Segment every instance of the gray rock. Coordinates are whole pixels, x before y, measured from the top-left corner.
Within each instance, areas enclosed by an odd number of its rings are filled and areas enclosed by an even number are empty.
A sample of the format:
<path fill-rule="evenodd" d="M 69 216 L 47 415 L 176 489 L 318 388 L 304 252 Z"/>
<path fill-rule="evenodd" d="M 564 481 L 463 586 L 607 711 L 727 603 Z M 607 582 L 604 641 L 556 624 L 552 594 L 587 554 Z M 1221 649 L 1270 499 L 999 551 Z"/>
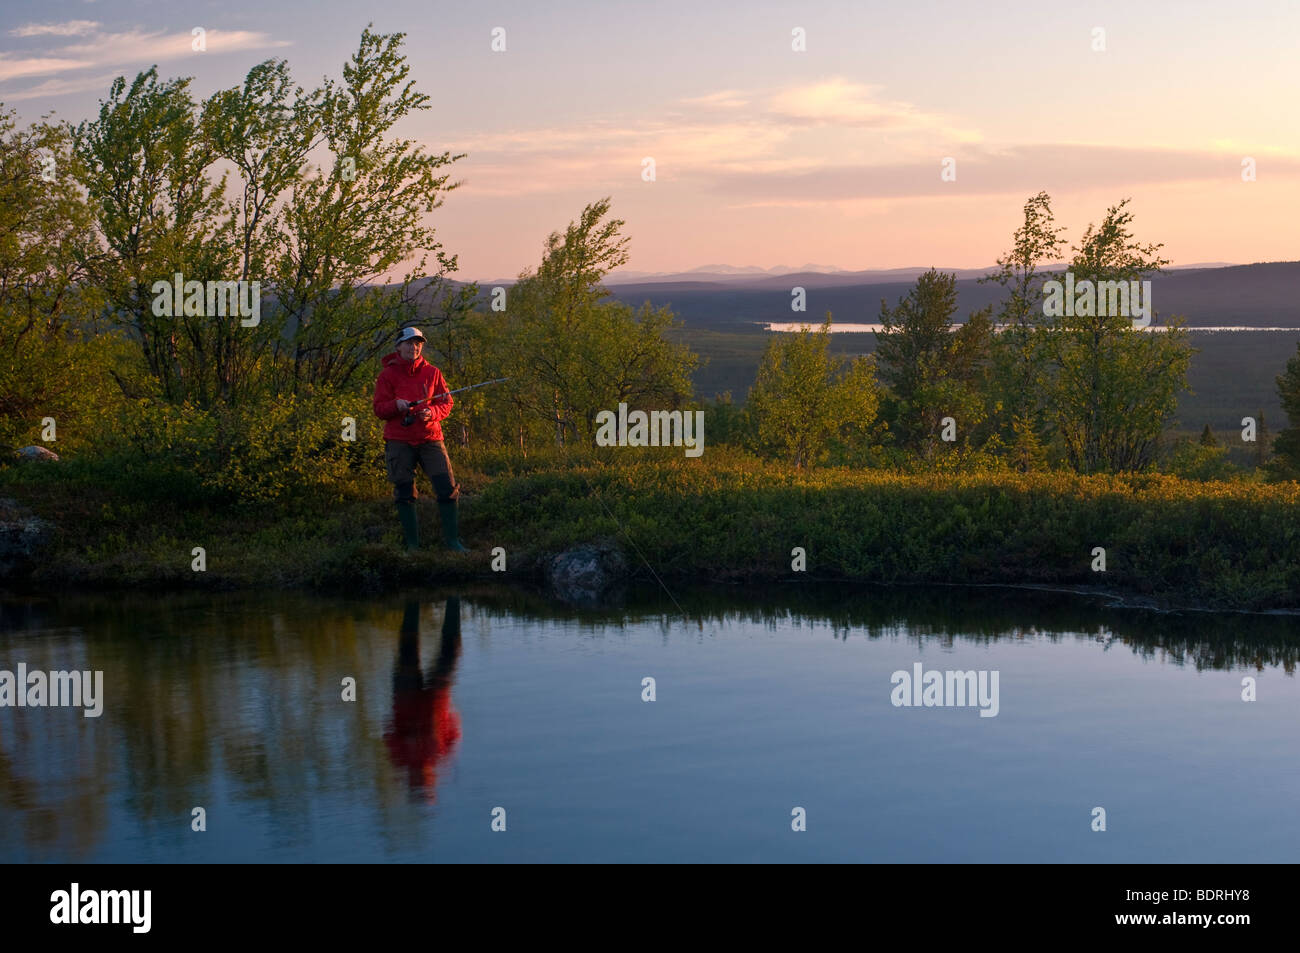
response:
<path fill-rule="evenodd" d="M 583 605 L 593 605 L 600 602 L 611 593 L 627 574 L 627 563 L 618 547 L 608 544 L 589 544 L 576 547 L 552 557 L 547 566 L 548 580 L 557 597 L 563 601 Z"/>
<path fill-rule="evenodd" d="M 59 456 L 52 451 L 44 447 L 32 445 L 20 448 L 16 452 L 21 459 L 48 462 L 55 462 L 59 461 Z"/>
<path fill-rule="evenodd" d="M 52 541 L 52 525 L 26 512 L 13 501 L 0 499 L 0 579 L 13 578 L 25 573 L 37 562 L 42 552 Z"/>

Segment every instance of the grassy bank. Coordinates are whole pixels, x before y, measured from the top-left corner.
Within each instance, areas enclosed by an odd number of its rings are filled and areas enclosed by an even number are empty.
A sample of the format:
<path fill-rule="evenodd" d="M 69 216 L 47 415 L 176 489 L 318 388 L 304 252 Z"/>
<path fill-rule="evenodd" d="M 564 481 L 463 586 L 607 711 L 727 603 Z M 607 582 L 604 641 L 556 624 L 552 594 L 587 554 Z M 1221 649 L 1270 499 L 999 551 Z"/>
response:
<path fill-rule="evenodd" d="M 303 587 L 381 590 L 435 580 L 536 578 L 545 557 L 581 542 L 616 539 L 637 571 L 647 576 L 646 562 L 666 581 L 755 580 L 792 577 L 792 549 L 806 550 L 807 578 L 900 582 L 1073 584 L 1099 586 L 1179 604 L 1238 609 L 1300 608 L 1300 484 L 1194 483 L 1167 476 L 1089 477 L 1057 473 L 912 475 L 831 469 L 799 474 L 722 448 L 693 461 L 668 450 L 653 458 L 534 456 L 525 461 L 503 453 L 463 455 L 456 461 L 463 488 L 462 535 L 476 550 L 469 558 L 440 552 L 436 509 L 428 494 L 420 505 L 427 550 L 409 556 L 400 550 L 387 486 L 378 474 L 362 474 L 330 502 L 296 498 L 279 505 L 219 506 L 140 497 L 75 465 L 24 466 L 0 471 L 0 495 L 18 502 L 55 526 L 53 542 L 30 576 L 34 586 Z M 489 551 L 505 548 L 508 572 L 491 573 Z M 206 549 L 207 572 L 191 570 L 194 546 Z M 1105 547 L 1106 572 L 1093 572 L 1093 547 Z"/>

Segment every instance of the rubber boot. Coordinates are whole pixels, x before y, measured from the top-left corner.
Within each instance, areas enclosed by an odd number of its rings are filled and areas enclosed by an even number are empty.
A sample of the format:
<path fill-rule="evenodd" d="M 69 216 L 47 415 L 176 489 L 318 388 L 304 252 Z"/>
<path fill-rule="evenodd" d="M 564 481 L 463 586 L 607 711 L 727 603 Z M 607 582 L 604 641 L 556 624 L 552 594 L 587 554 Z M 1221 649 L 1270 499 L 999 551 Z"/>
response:
<path fill-rule="evenodd" d="M 440 500 L 438 503 L 444 540 L 447 549 L 456 552 L 470 552 L 459 539 L 458 530 L 458 503 L 455 499 L 446 501 Z"/>
<path fill-rule="evenodd" d="M 418 549 L 420 544 L 420 537 L 417 510 L 415 500 L 403 500 L 395 503 L 402 529 L 405 545 L 408 550 Z"/>

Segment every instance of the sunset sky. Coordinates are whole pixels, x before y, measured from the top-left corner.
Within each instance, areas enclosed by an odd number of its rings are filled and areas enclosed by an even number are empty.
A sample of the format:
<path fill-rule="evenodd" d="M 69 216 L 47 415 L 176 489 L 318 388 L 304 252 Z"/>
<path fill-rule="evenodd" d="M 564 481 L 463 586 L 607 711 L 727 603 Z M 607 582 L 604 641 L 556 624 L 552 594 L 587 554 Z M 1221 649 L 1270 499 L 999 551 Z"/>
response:
<path fill-rule="evenodd" d="M 266 58 L 285 58 L 303 86 L 339 74 L 368 21 L 380 32 L 405 31 L 413 78 L 434 104 L 400 131 L 436 151 L 466 152 L 452 172 L 464 183 L 431 218 L 447 251 L 460 255 L 460 277 L 488 280 L 512 276 L 538 263 L 546 236 L 578 216 L 585 204 L 608 194 L 631 239 L 629 270 L 670 272 L 715 263 L 763 266 L 817 264 L 853 269 L 913 266 L 984 267 L 1007 247 L 1027 196 L 1046 188 L 1071 240 L 1121 198 L 1131 196 L 1139 239 L 1162 242 L 1174 264 L 1300 259 L 1300 3 L 1073 3 L 1059 10 L 1047 4 L 719 2 L 454 4 L 391 0 L 379 3 L 125 2 L 8 3 L 0 15 L 0 100 L 29 122 L 49 110 L 74 122 L 91 116 L 113 77 L 159 64 L 162 76 L 193 76 L 198 96 L 239 83 L 250 66 Z M 1247 155 L 1257 161 L 1258 181 L 1243 183 L 1240 166 Z M 191 51 L 191 28 L 207 30 L 207 52 Z M 942 158 L 956 159 L 956 182 L 940 181 Z M 493 27 L 506 29 L 506 52 L 491 51 Z M 657 181 L 642 181 L 642 158 L 655 158 Z M 806 53 L 790 49 L 796 26 L 806 31 Z M 1105 29 L 1105 51 L 1093 52 L 1095 26 Z"/>

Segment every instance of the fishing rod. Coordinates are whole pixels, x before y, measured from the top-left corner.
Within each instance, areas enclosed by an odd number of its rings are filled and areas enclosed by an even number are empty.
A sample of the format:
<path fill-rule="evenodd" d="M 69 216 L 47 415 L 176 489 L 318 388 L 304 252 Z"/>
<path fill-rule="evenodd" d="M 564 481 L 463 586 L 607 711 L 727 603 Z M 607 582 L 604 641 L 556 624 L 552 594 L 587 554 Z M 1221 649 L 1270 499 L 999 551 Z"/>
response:
<path fill-rule="evenodd" d="M 471 385 L 447 392 L 445 395 L 436 395 L 434 399 L 438 399 L 444 396 L 449 396 L 453 394 L 474 389 L 492 384 L 508 381 L 510 378 L 500 378 Z"/>
<path fill-rule="evenodd" d="M 409 403 L 407 412 L 403 420 L 403 426 L 411 426 L 415 418 L 411 412 L 423 404 L 438 401 L 445 397 L 449 397 L 454 394 L 467 391 L 497 383 L 508 381 L 510 378 L 500 378 L 479 383 L 460 388 L 441 394 L 431 396 Z"/>

